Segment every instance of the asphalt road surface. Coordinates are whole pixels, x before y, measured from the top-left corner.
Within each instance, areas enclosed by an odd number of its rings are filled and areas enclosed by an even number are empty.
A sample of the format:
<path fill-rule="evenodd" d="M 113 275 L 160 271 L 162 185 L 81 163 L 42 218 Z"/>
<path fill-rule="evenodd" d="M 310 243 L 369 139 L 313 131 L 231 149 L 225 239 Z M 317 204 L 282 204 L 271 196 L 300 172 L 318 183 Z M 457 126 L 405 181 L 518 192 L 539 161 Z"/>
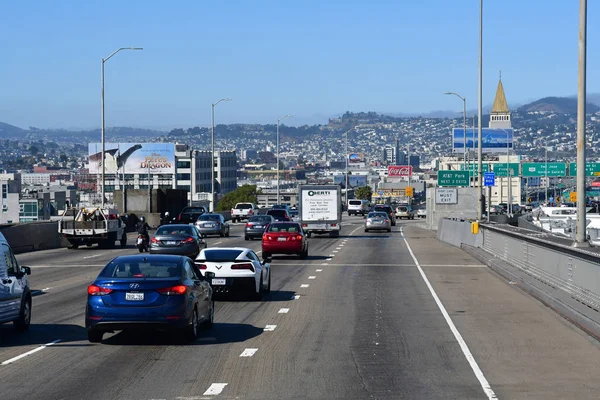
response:
<path fill-rule="evenodd" d="M 0 391 L 2 399 L 434 399 L 580 399 L 599 398 L 600 351 L 597 342 L 457 248 L 440 243 L 430 231 L 419 228 L 419 221 L 400 222 L 391 233 L 363 233 L 361 217 L 346 217 L 340 238 L 316 237 L 309 239 L 309 259 L 303 260 L 287 256 L 275 257 L 272 264 L 272 293 L 262 301 L 229 298 L 218 301 L 214 327 L 204 332 L 196 342 L 186 343 L 172 335 L 154 332 L 105 334 L 103 344 L 88 344 L 84 323 L 86 288 L 106 262 L 116 255 L 137 253 L 136 248 L 101 250 L 94 247 L 75 250 L 59 249 L 18 255 L 19 263 L 32 267 L 31 284 L 35 291 L 32 326 L 26 334 L 17 334 L 10 325 L 0 326 Z M 260 241 L 244 242 L 241 224 L 235 224 L 230 238 L 208 238 L 209 246 L 246 246 L 260 251 Z"/>

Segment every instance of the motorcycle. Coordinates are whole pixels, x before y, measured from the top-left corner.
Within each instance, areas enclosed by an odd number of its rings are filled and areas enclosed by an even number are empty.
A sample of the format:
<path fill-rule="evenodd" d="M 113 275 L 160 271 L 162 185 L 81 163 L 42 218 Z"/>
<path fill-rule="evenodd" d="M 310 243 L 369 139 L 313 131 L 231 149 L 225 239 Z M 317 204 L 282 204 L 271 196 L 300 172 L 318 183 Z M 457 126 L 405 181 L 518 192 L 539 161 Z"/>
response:
<path fill-rule="evenodd" d="M 139 234 L 137 240 L 137 245 L 136 245 L 140 253 L 145 252 L 143 251 L 149 252 L 149 245 L 147 240 L 145 236 L 141 234 Z"/>

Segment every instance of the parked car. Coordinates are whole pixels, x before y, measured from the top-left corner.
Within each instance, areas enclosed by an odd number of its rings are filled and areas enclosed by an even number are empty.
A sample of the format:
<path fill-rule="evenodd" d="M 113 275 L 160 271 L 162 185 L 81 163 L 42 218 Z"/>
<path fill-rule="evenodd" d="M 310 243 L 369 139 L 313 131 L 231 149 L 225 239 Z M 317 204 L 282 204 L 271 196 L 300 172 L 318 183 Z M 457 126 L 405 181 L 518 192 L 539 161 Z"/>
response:
<path fill-rule="evenodd" d="M 371 230 L 386 230 L 387 232 L 391 232 L 391 221 L 387 213 L 383 212 L 370 212 L 367 216 L 365 223 L 364 232 L 368 232 Z"/>
<path fill-rule="evenodd" d="M 244 231 L 244 236 L 246 241 L 251 240 L 255 238 L 262 238 L 265 229 L 276 220 L 270 215 L 257 215 L 249 218 L 247 222 Z"/>
<path fill-rule="evenodd" d="M 264 293 L 270 293 L 271 285 L 271 269 L 270 265 L 271 259 L 267 258 L 261 262 L 259 258 L 254 251 L 248 248 L 236 247 L 234 248 L 209 248 L 202 250 L 196 259 L 195 264 L 201 273 L 209 272 L 213 272 L 214 274 L 210 281 L 213 289 L 213 293 L 218 294 L 234 293 L 238 292 L 247 293 L 254 297 L 261 299 Z"/>
<path fill-rule="evenodd" d="M 263 258 L 268 258 L 275 254 L 296 254 L 302 258 L 308 257 L 308 240 L 300 224 L 295 222 L 275 222 L 269 225 L 262 238 L 262 254 Z"/>
<path fill-rule="evenodd" d="M 195 223 L 199 216 L 203 215 L 203 214 L 208 212 L 207 208 L 203 206 L 195 206 L 193 207 L 184 207 L 178 216 L 176 222 L 184 224 L 191 223 Z"/>
<path fill-rule="evenodd" d="M 384 204 L 375 204 L 371 210 L 373 212 L 384 212 L 388 215 L 391 222 L 391 225 L 395 227 L 396 223 L 395 213 L 390 205 Z"/>
<path fill-rule="evenodd" d="M 349 216 L 361 214 L 363 216 L 369 212 L 370 204 L 368 200 L 352 199 L 348 201 L 347 210 Z"/>
<path fill-rule="evenodd" d="M 233 223 L 243 220 L 247 220 L 250 217 L 258 213 L 258 207 L 253 203 L 243 202 L 245 203 L 237 203 L 233 209 L 231 209 L 231 219 Z"/>
<path fill-rule="evenodd" d="M 266 215 L 270 215 L 271 216 L 277 221 L 285 222 L 290 221 L 291 221 L 291 219 L 287 211 L 288 210 L 280 209 L 271 209 L 267 211 Z"/>
<path fill-rule="evenodd" d="M 200 216 L 195 223 L 196 228 L 203 236 L 214 235 L 218 235 L 222 237 L 229 237 L 230 233 L 230 227 L 228 223 L 226 223 L 225 218 L 220 214 L 212 213 L 208 213 Z"/>
<path fill-rule="evenodd" d="M 3 234 L 0 232 L 0 324 L 9 322 L 13 322 L 14 327 L 19 331 L 24 331 L 28 329 L 30 325 L 32 306 L 32 297 L 27 276 L 31 274 L 31 269 L 26 266 L 19 266 L 11 248 Z"/>
<path fill-rule="evenodd" d="M 194 341 L 198 337 L 200 326 L 211 327 L 214 319 L 214 302 L 212 298 L 212 288 L 206 279 L 212 279 L 213 273 L 205 272 L 204 277 L 188 257 L 169 255 L 133 255 L 116 257 L 105 266 L 88 289 L 85 319 L 89 342 L 101 342 L 104 333 L 133 328 L 155 328 L 167 330 L 178 330 Z"/>
<path fill-rule="evenodd" d="M 207 245 L 198 229 L 194 225 L 174 224 L 172 225 L 164 225 L 157 228 L 155 235 L 150 242 L 150 254 L 165 254 L 182 255 L 194 258 L 199 254 L 201 249 L 207 247 Z"/>
<path fill-rule="evenodd" d="M 396 218 L 402 219 L 403 218 L 410 219 L 414 219 L 415 215 L 415 214 L 411 206 L 406 204 L 404 205 L 400 205 L 396 208 L 396 212 L 395 214 Z"/>

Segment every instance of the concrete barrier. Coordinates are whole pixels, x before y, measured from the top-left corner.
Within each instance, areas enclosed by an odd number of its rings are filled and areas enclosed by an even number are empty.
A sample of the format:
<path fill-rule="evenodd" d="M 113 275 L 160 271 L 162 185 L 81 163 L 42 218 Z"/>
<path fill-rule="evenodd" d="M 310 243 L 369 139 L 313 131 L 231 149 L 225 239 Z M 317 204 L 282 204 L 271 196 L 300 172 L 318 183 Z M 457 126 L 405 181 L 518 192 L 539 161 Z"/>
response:
<path fill-rule="evenodd" d="M 5 237 L 15 253 L 20 253 L 64 247 L 58 232 L 58 223 L 54 221 L 47 222 L 35 222 L 23 224 L 16 224 L 0 226 L 0 230 Z"/>
<path fill-rule="evenodd" d="M 483 243 L 483 236 L 481 232 L 477 234 L 471 233 L 471 221 L 462 219 L 453 219 L 445 218 L 439 220 L 438 224 L 437 235 L 438 240 L 439 240 L 457 247 L 461 247 L 463 245 L 467 245 L 475 247 L 481 247 Z"/>

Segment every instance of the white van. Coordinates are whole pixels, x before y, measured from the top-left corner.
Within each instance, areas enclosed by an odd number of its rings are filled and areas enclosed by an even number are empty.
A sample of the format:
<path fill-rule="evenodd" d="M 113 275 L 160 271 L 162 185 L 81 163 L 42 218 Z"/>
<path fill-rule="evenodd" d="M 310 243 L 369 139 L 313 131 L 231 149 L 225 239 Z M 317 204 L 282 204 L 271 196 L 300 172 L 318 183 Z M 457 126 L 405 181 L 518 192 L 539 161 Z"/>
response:
<path fill-rule="evenodd" d="M 363 215 L 368 214 L 370 207 L 370 203 L 368 200 L 352 199 L 348 201 L 347 211 L 349 216 L 355 215 L 359 214 L 365 216 Z"/>
<path fill-rule="evenodd" d="M 12 250 L 4 236 L 0 232 L 0 323 L 13 322 L 16 329 L 20 331 L 24 331 L 28 329 L 31 321 L 32 299 L 31 292 L 28 283 L 27 275 L 31 275 L 31 269 L 25 266 L 19 267 Z"/>

